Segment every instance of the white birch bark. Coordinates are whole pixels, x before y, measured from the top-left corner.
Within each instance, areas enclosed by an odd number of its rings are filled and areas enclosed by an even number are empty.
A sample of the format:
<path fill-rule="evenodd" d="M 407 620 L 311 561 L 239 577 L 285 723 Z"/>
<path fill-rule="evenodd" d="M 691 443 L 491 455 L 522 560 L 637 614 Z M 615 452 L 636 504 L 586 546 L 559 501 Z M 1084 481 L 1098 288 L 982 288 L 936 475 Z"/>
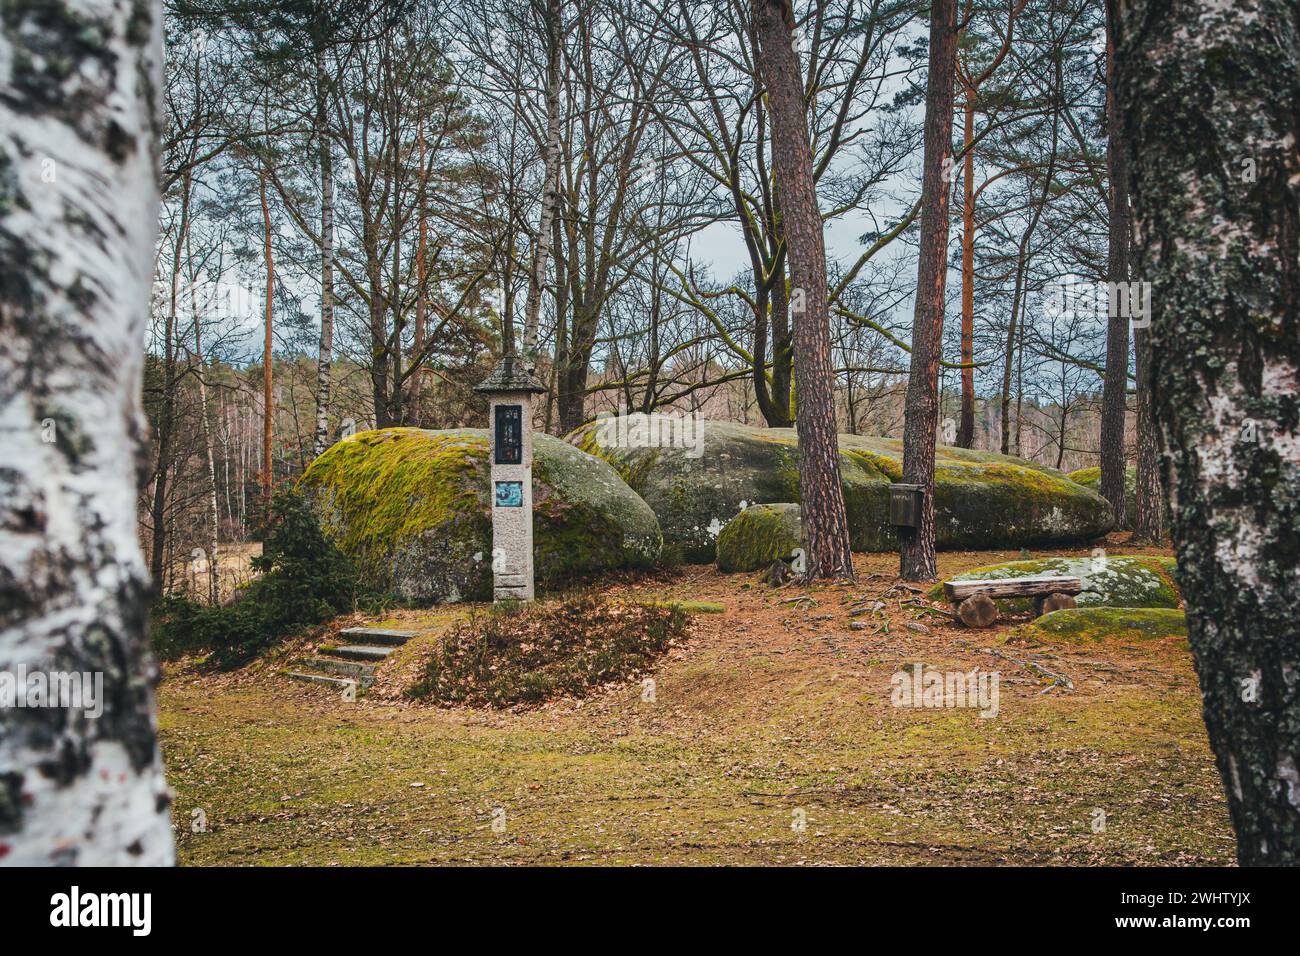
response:
<path fill-rule="evenodd" d="M 321 331 L 319 341 L 315 414 L 314 455 L 319 456 L 328 448 L 330 435 L 328 419 L 331 393 L 331 379 L 333 344 L 334 198 L 332 155 L 326 112 L 325 56 L 321 52 L 317 57 L 317 101 L 316 130 L 322 190 L 321 234 L 322 276 L 321 307 Z"/>
<path fill-rule="evenodd" d="M 1124 0 L 1110 9 L 1117 36 L 1118 100 L 1133 171 L 1136 278 L 1151 282 L 1150 368 L 1143 371 L 1154 402 L 1166 482 L 1173 495 L 1172 529 L 1208 736 L 1220 770 L 1243 865 L 1300 865 L 1300 415 L 1300 168 L 1296 106 L 1300 101 L 1300 48 L 1294 0 L 1193 0 L 1173 6 L 1151 0 Z"/>
<path fill-rule="evenodd" d="M 48 0 L 7 8 L 0 20 L 0 440 L 5 450 L 0 470 L 0 671 L 77 671 L 103 674 L 103 714 L 95 719 L 79 709 L 0 707 L 0 863 L 34 865 L 171 864 L 174 860 L 167 791 L 157 744 L 153 696 L 156 673 L 147 649 L 145 626 L 149 582 L 136 531 L 136 484 L 145 426 L 141 408 L 142 355 L 157 227 L 156 145 L 162 50 L 160 3 L 117 0 Z"/>

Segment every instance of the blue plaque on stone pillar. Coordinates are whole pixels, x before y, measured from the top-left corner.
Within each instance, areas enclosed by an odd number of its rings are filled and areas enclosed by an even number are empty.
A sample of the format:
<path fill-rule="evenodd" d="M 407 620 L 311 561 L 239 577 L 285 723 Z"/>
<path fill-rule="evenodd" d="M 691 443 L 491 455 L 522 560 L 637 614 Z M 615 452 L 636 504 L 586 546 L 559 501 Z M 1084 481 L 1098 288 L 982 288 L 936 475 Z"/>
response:
<path fill-rule="evenodd" d="M 523 500 L 522 489 L 522 481 L 496 481 L 495 486 L 495 506 L 503 508 L 512 507 L 522 507 Z"/>

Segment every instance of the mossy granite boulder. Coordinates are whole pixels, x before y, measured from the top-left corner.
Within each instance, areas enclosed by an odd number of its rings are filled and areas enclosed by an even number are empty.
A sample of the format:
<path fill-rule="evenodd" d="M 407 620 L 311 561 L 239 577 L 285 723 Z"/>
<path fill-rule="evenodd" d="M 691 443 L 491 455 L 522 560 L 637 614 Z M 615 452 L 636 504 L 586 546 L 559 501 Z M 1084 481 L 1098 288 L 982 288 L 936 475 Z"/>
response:
<path fill-rule="evenodd" d="M 722 527 L 746 505 L 798 501 L 798 447 L 795 429 L 767 429 L 725 422 L 705 421 L 701 449 L 620 447 L 601 440 L 610 433 L 598 420 L 570 433 L 567 441 L 610 462 L 656 513 L 664 533 L 665 551 L 697 563 L 715 560 L 716 538 Z M 1000 454 L 939 446 L 936 458 L 936 517 L 938 546 L 943 549 L 1013 547 L 1085 542 L 1110 531 L 1111 521 L 1105 501 L 1049 467 Z M 888 520 L 888 485 L 901 479 L 902 440 L 839 435 L 840 463 L 853 551 L 894 551 L 898 535 Z"/>
<path fill-rule="evenodd" d="M 1174 559 L 1161 556 L 1098 556 L 1084 557 L 1059 557 L 1016 561 L 976 568 L 948 579 L 954 581 L 977 579 L 1004 579 L 1049 574 L 1081 578 L 1084 591 L 1075 597 L 1079 607 L 1148 608 L 1178 609 L 1181 595 L 1173 576 L 1175 566 Z M 941 583 L 931 588 L 927 595 L 931 600 L 944 600 Z M 1027 601 L 1008 600 L 1001 603 L 1009 609 L 1029 606 Z"/>
<path fill-rule="evenodd" d="M 489 600 L 492 588 L 488 434 L 482 429 L 431 430 L 393 428 L 359 433 L 337 443 L 314 461 L 297 485 L 310 498 L 325 530 L 356 563 L 368 585 L 416 602 Z M 658 560 L 663 539 L 654 513 L 609 465 L 552 436 L 534 435 L 534 549 L 537 584 L 541 587 L 560 585 L 581 574 L 621 568 L 651 566 Z"/>
<path fill-rule="evenodd" d="M 1125 524 L 1128 529 L 1136 528 L 1136 469 L 1131 466 L 1126 469 L 1125 476 Z M 1094 466 L 1073 471 L 1066 474 L 1069 479 L 1100 494 L 1100 468 Z M 1164 504 L 1164 523 L 1167 528 L 1171 519 L 1167 500 Z"/>
<path fill-rule="evenodd" d="M 801 545 L 802 537 L 799 505 L 790 503 L 750 505 L 725 525 L 717 537 L 717 566 L 723 572 L 756 570 L 767 567 L 777 559 L 789 560 Z"/>
<path fill-rule="evenodd" d="M 1136 469 L 1131 466 L 1126 469 L 1125 476 L 1125 527 L 1129 529 L 1136 527 Z M 1069 479 L 1100 494 L 1100 468 L 1095 466 L 1072 471 L 1066 475 Z"/>
<path fill-rule="evenodd" d="M 1181 610 L 1166 608 L 1129 608 L 1093 607 L 1060 610 L 1043 616 L 1017 630 L 1020 636 L 1048 643 L 1055 642 L 1077 644 L 1106 640 L 1139 641 L 1178 639 L 1185 642 L 1187 638 L 1185 615 Z"/>

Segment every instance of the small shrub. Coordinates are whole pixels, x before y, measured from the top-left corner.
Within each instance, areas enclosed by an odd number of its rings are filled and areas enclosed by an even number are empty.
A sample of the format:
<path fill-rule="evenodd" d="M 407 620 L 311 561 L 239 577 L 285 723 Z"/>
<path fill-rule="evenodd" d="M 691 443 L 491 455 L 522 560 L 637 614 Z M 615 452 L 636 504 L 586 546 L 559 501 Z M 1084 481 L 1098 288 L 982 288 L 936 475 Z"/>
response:
<path fill-rule="evenodd" d="M 501 708 L 537 704 L 562 696 L 583 697 L 600 685 L 624 681 L 642 673 L 676 641 L 684 637 L 687 617 L 682 608 L 606 601 L 593 595 L 578 595 L 552 605 L 505 603 L 475 614 L 452 630 L 434 649 L 419 680 L 408 692 L 409 696 L 440 703 Z"/>
<path fill-rule="evenodd" d="M 326 538 L 306 501 L 291 491 L 277 493 L 270 508 L 262 555 L 251 562 L 262 575 L 238 593 L 233 603 L 225 606 L 205 606 L 185 597 L 168 596 L 154 606 L 153 644 L 163 659 L 187 652 L 210 652 L 209 664 L 221 670 L 241 665 L 302 627 L 317 624 L 355 608 L 359 599 L 356 575 L 347 557 Z"/>

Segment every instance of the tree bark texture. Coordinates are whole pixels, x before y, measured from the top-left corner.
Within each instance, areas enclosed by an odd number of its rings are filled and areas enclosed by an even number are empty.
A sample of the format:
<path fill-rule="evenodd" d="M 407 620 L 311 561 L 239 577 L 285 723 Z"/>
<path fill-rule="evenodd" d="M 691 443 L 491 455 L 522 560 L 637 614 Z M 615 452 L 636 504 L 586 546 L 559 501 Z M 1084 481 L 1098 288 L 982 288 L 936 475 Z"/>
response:
<path fill-rule="evenodd" d="M 1300 159 L 1300 17 L 1294 0 L 1240 0 L 1232 6 L 1206 0 L 1126 0 L 1110 11 L 1117 38 L 1117 104 L 1132 170 L 1137 274 L 1152 282 L 1151 382 L 1167 487 L 1173 495 L 1172 529 L 1208 733 L 1224 783 L 1242 864 L 1300 864 L 1300 533 Z"/>
<path fill-rule="evenodd" d="M 153 695 L 157 672 L 147 649 L 146 620 L 149 580 L 137 536 L 136 497 L 146 427 L 141 404 L 143 352 L 158 223 L 157 158 L 162 61 L 161 2 L 98 4 L 47 0 L 8 7 L 0 19 L 0 418 L 5 457 L 0 472 L 0 674 L 101 675 L 102 714 L 80 707 L 0 706 L 0 863 L 23 865 L 167 865 L 175 862 L 167 791 L 157 741 Z"/>
<path fill-rule="evenodd" d="M 772 128 L 774 177 L 787 246 L 792 300 L 803 302 L 803 310 L 794 309 L 794 358 L 797 387 L 796 422 L 799 438 L 801 516 L 806 556 L 806 580 L 822 577 L 852 577 L 853 571 L 839 463 L 830 344 L 823 223 L 817 201 L 800 66 L 793 44 L 794 17 L 789 0 L 754 0 L 753 12 L 761 72 L 764 80 Z"/>
<path fill-rule="evenodd" d="M 316 69 L 317 73 L 316 131 L 321 183 L 321 258 L 321 327 L 318 350 L 315 417 L 314 454 L 319 457 L 330 445 L 330 432 L 328 418 L 331 398 L 333 342 L 334 207 L 333 158 L 327 116 L 327 88 L 325 56 L 321 52 L 317 57 Z"/>
<path fill-rule="evenodd" d="M 948 175 L 951 146 L 956 39 L 956 0 L 934 0 L 931 6 L 930 44 L 925 117 L 920 248 L 910 371 L 905 403 L 903 482 L 923 486 L 917 528 L 900 530 L 900 574 L 905 580 L 928 581 L 936 577 L 934 497 L 935 440 L 938 417 L 938 377 L 942 340 L 946 281 L 950 183 Z"/>

